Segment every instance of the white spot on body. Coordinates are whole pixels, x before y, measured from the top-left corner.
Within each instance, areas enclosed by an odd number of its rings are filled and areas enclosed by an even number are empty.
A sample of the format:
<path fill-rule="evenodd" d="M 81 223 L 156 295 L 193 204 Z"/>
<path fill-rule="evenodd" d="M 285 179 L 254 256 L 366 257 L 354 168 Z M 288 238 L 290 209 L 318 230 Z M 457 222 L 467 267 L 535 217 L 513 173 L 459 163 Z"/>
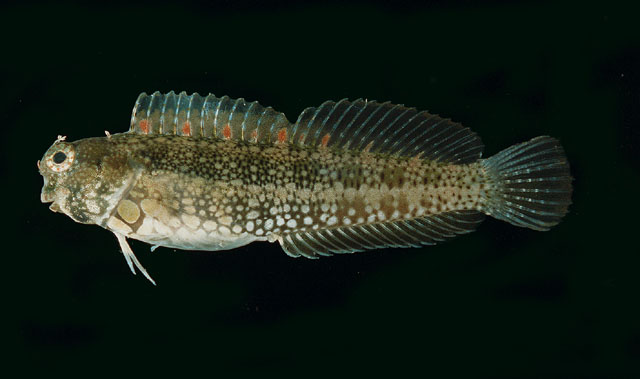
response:
<path fill-rule="evenodd" d="M 132 232 L 132 229 L 126 224 L 119 219 L 115 217 L 111 217 L 108 221 L 107 226 L 113 230 L 122 233 L 127 234 Z"/>
<path fill-rule="evenodd" d="M 117 211 L 124 221 L 130 224 L 135 223 L 138 219 L 140 215 L 140 211 L 138 207 L 135 203 L 127 199 L 125 199 L 120 202 L 118 206 Z"/>
<path fill-rule="evenodd" d="M 288 225 L 286 226 L 290 228 L 294 228 L 298 225 L 297 224 L 296 220 L 292 219 L 291 219 L 285 223 Z"/>
<path fill-rule="evenodd" d="M 205 230 L 210 231 L 217 229 L 217 223 L 214 221 L 208 220 L 204 222 L 203 226 Z"/>
<path fill-rule="evenodd" d="M 186 226 L 187 226 L 193 229 L 197 229 L 200 224 L 200 220 L 197 216 L 191 215 L 182 215 L 182 220 Z"/>
<path fill-rule="evenodd" d="M 181 221 L 177 218 L 174 217 L 169 220 L 168 226 L 175 228 L 177 228 L 182 225 Z"/>
<path fill-rule="evenodd" d="M 153 230 L 153 218 L 151 217 L 145 217 L 141 225 L 136 232 L 138 234 L 142 236 L 152 234 Z"/>
<path fill-rule="evenodd" d="M 269 219 L 265 221 L 265 225 L 264 226 L 266 230 L 269 230 L 273 228 L 274 221 L 272 220 L 274 219 Z"/>
<path fill-rule="evenodd" d="M 86 204 L 87 208 L 88 211 L 93 214 L 97 214 L 101 213 L 101 212 L 100 208 L 95 200 L 87 200 L 85 204 Z"/>
<path fill-rule="evenodd" d="M 158 234 L 162 235 L 163 236 L 168 236 L 172 234 L 172 229 L 159 220 L 158 219 L 154 219 L 154 228 Z"/>
<path fill-rule="evenodd" d="M 231 224 L 233 220 L 231 216 L 223 216 L 218 219 L 218 220 L 221 224 L 226 225 L 228 225 L 227 226 Z"/>

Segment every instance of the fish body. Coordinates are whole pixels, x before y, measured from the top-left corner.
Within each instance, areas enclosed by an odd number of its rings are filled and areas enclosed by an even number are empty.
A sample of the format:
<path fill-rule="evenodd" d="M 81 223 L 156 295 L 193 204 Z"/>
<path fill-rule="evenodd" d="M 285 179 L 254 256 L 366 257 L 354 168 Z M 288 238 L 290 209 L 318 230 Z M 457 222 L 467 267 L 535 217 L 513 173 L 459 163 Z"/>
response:
<path fill-rule="evenodd" d="M 141 95 L 135 105 L 129 132 L 69 142 L 60 137 L 45 154 L 39 167 L 45 181 L 41 201 L 52 202 L 51 209 L 68 215 L 78 222 L 98 224 L 115 234 L 133 272 L 133 263 L 151 280 L 127 244 L 126 238 L 134 238 L 158 246 L 195 250 L 227 250 L 256 241 L 278 241 L 288 255 L 311 257 L 383 247 L 406 247 L 432 244 L 456 235 L 472 231 L 487 214 L 521 226 L 544 231 L 559 222 L 570 202 L 571 182 L 568 163 L 557 140 L 543 136 L 508 149 L 491 158 L 481 159 L 483 145 L 475 133 L 449 120 L 399 105 L 361 100 L 330 102 L 305 110 L 294 125 L 273 109 L 236 99 L 171 94 Z"/>

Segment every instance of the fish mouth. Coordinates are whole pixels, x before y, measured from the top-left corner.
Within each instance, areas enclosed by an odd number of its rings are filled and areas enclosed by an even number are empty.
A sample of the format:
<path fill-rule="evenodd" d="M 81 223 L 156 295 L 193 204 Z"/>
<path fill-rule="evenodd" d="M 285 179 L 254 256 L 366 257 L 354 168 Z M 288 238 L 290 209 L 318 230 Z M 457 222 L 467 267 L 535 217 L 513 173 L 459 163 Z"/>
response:
<path fill-rule="evenodd" d="M 49 193 L 42 193 L 41 196 L 41 202 L 44 203 L 51 203 L 49 207 L 50 210 L 57 213 L 62 213 L 61 209 L 58 203 L 55 198 L 55 196 Z"/>
<path fill-rule="evenodd" d="M 54 212 L 59 213 L 63 213 L 60 208 L 58 204 L 59 203 L 54 202 L 50 205 L 49 209 Z"/>
<path fill-rule="evenodd" d="M 43 203 L 47 203 L 54 202 L 55 200 L 55 195 L 51 193 L 46 192 L 42 192 L 41 195 L 41 202 Z"/>
<path fill-rule="evenodd" d="M 50 210 L 54 212 L 60 212 L 60 208 L 55 198 L 53 194 L 43 192 L 42 194 L 41 192 L 41 202 L 44 203 L 51 203 L 49 207 Z"/>

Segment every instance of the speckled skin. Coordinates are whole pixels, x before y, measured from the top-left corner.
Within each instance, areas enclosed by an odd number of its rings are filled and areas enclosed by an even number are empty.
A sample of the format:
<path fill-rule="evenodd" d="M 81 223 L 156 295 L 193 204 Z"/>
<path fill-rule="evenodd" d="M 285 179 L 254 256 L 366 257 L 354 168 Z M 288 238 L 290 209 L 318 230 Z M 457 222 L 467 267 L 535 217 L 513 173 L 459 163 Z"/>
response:
<path fill-rule="evenodd" d="M 77 222 L 97 224 L 112 231 L 133 274 L 137 270 L 155 284 L 126 241 L 132 237 L 151 244 L 182 249 L 226 250 L 258 240 L 277 242 L 289 256 L 310 258 L 388 247 L 412 247 L 431 245 L 474 230 L 487 214 L 517 226 L 544 231 L 560 222 L 571 202 L 571 179 L 568 162 L 558 140 L 544 135 L 507 148 L 489 158 L 481 160 L 483 145 L 476 133 L 459 124 L 430 113 L 395 104 L 361 99 L 330 101 L 303 110 L 294 124 L 275 109 L 241 99 L 170 92 L 141 93 L 133 108 L 129 132 L 69 142 L 60 136 L 37 164 L 45 182 L 41 196 L 43 202 L 52 202 L 51 209 L 68 215 Z"/>
<path fill-rule="evenodd" d="M 82 223 L 103 225 L 109 214 L 134 183 L 136 178 L 129 152 L 123 149 L 113 149 L 114 144 L 104 138 L 90 138 L 70 143 L 59 138 L 44 155 L 42 160 L 43 164 L 38 163 L 39 170 L 44 179 L 44 184 L 41 194 L 41 202 L 52 202 L 50 209 L 54 211 L 66 214 L 76 221 Z M 53 170 L 54 166 L 51 160 L 54 153 L 63 149 L 74 151 L 74 159 L 68 168 L 60 172 Z"/>
<path fill-rule="evenodd" d="M 50 173 L 45 165 L 39 166 L 45 181 L 42 197 L 44 201 L 55 201 L 51 209 L 68 214 L 78 222 L 98 224 L 117 233 L 156 245 L 185 249 L 217 250 L 233 248 L 257 240 L 274 241 L 286 233 L 417 218 L 454 210 L 481 210 L 488 184 L 480 164 L 456 165 L 356 151 L 341 151 L 320 146 L 314 147 L 285 144 L 257 144 L 234 140 L 191 138 L 176 136 L 147 136 L 125 133 L 107 137 L 86 139 L 71 143 L 77 154 L 74 166 L 62 175 Z M 56 149 L 55 143 L 43 160 Z"/>

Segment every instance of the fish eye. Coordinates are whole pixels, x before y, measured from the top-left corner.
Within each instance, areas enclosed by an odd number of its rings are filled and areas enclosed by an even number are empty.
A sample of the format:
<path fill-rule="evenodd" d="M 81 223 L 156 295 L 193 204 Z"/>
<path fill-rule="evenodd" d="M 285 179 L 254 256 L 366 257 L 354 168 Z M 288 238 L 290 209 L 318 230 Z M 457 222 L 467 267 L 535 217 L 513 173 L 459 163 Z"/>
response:
<path fill-rule="evenodd" d="M 65 161 L 67 157 L 65 153 L 61 151 L 59 151 L 54 154 L 52 159 L 55 164 L 60 164 L 64 162 L 64 159 Z"/>
<path fill-rule="evenodd" d="M 72 145 L 64 142 L 62 142 L 55 145 L 55 149 L 50 153 L 46 159 L 46 164 L 52 171 L 57 172 L 62 172 L 68 170 L 71 166 L 73 162 L 75 157 L 75 153 Z"/>

